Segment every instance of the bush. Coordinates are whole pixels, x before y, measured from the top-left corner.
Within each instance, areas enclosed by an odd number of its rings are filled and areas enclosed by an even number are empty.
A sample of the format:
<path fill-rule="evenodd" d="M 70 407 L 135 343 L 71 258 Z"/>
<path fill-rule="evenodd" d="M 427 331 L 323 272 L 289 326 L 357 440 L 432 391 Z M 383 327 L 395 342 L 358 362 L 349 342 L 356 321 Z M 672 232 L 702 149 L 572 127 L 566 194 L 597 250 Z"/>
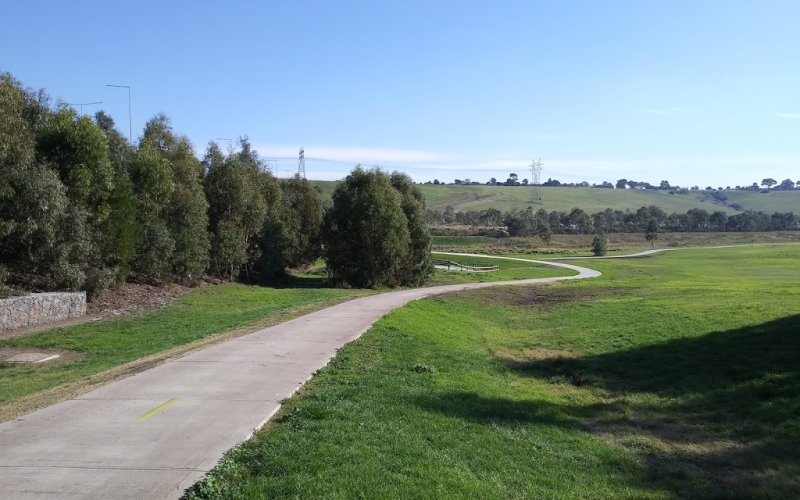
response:
<path fill-rule="evenodd" d="M 607 238 L 602 234 L 596 234 L 593 239 L 592 244 L 592 251 L 595 256 L 602 256 L 606 255 L 607 251 Z"/>

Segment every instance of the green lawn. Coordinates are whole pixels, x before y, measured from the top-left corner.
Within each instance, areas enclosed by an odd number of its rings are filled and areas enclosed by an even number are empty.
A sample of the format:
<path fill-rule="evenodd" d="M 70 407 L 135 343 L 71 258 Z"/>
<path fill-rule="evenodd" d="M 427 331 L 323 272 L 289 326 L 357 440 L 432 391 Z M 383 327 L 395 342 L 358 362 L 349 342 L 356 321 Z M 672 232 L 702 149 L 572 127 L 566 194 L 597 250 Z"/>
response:
<path fill-rule="evenodd" d="M 800 498 L 800 253 L 796 246 L 674 251 L 646 259 L 587 262 L 604 273 L 601 278 L 541 287 L 500 287 L 416 301 L 384 317 L 360 339 L 347 346 L 250 441 L 235 449 L 189 496 L 213 498 Z"/>
<path fill-rule="evenodd" d="M 473 282 L 503 281 L 558 276 L 570 276 L 578 273 L 567 269 L 559 268 L 551 268 L 541 264 L 489 258 L 453 256 L 434 252 L 432 257 L 436 260 L 449 260 L 466 265 L 491 266 L 498 265 L 499 271 L 475 273 L 460 271 L 437 269 L 428 285 L 433 286 Z"/>
<path fill-rule="evenodd" d="M 130 362 L 229 330 L 287 319 L 365 292 L 352 290 L 298 287 L 294 288 L 273 288 L 237 285 L 222 285 L 200 290 L 177 299 L 176 303 L 167 307 L 127 318 L 86 324 L 43 332 L 0 342 L 0 347 L 25 347 L 51 349 L 71 349 L 85 355 L 81 360 L 73 363 L 50 363 L 43 365 L 22 365 L 0 362 L 0 407 L 24 397 L 96 374 Z"/>

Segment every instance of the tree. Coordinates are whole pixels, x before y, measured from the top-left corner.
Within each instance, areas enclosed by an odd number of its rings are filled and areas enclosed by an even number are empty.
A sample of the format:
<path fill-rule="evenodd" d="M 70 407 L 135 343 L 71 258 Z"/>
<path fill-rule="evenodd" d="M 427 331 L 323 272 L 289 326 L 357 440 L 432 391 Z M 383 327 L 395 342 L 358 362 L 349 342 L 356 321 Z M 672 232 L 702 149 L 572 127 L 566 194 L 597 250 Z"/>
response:
<path fill-rule="evenodd" d="M 288 268 L 295 268 L 313 263 L 321 255 L 320 236 L 320 228 L 322 220 L 322 204 L 317 192 L 296 174 L 292 179 L 281 181 L 281 201 L 279 209 L 269 211 L 259 240 L 261 251 L 259 269 L 266 279 L 284 272 Z"/>
<path fill-rule="evenodd" d="M 390 177 L 391 186 L 401 195 L 401 206 L 406 217 L 409 236 L 409 246 L 406 254 L 401 262 L 398 278 L 399 284 L 407 286 L 418 286 L 426 282 L 433 273 L 434 269 L 431 253 L 432 238 L 428 226 L 427 212 L 424 194 L 413 182 L 409 176 L 400 172 L 393 172 Z"/>
<path fill-rule="evenodd" d="M 628 180 L 626 179 L 620 179 L 616 182 L 615 187 L 618 189 L 626 189 L 627 183 L 628 185 Z"/>
<path fill-rule="evenodd" d="M 606 255 L 607 251 L 607 237 L 603 234 L 599 233 L 594 236 L 592 243 L 592 251 L 595 256 L 602 256 Z"/>
<path fill-rule="evenodd" d="M 788 190 L 793 189 L 794 185 L 794 181 L 790 179 L 784 179 L 780 184 L 780 188 Z"/>
<path fill-rule="evenodd" d="M 191 282 L 199 278 L 207 268 L 209 260 L 208 205 L 202 184 L 203 168 L 196 156 L 188 138 L 174 134 L 168 118 L 162 113 L 147 122 L 137 154 L 143 151 L 145 155 L 138 164 L 134 159 L 132 178 L 140 180 L 139 191 L 145 195 L 146 217 L 142 222 L 147 234 L 149 225 L 155 226 L 148 233 L 157 240 L 146 238 L 141 254 L 137 256 L 137 263 L 151 271 L 172 272 Z M 159 249 L 151 256 L 161 256 L 171 241 L 173 253 L 168 260 L 155 267 L 143 261 L 150 258 L 151 250 Z"/>
<path fill-rule="evenodd" d="M 528 179 L 526 178 L 525 177 L 522 181 L 522 185 L 528 185 Z"/>
<path fill-rule="evenodd" d="M 46 274 L 52 271 L 51 253 L 55 246 L 62 223 L 62 217 L 68 205 L 67 190 L 56 171 L 37 161 L 36 144 L 36 133 L 44 127 L 49 116 L 47 95 L 26 90 L 9 73 L 0 73 L 0 262 L 11 271 L 22 271 Z"/>
<path fill-rule="evenodd" d="M 216 143 L 210 143 L 203 158 L 203 168 L 206 173 L 204 181 L 204 191 L 209 204 L 209 228 L 211 235 L 211 268 L 216 275 L 228 279 L 235 279 L 243 270 L 248 274 L 255 261 L 261 257 L 259 234 L 263 231 L 269 208 L 277 206 L 280 199 L 280 188 L 276 180 L 262 168 L 256 155 L 251 149 L 247 139 L 240 139 L 241 152 L 231 153 L 226 157 Z"/>
<path fill-rule="evenodd" d="M 645 236 L 646 240 L 652 244 L 658 237 L 658 233 L 659 229 L 658 224 L 655 219 L 650 219 L 647 224 L 645 232 Z"/>
<path fill-rule="evenodd" d="M 767 188 L 768 189 L 772 187 L 774 185 L 778 182 L 771 178 L 766 178 L 761 181 L 761 185 Z"/>
<path fill-rule="evenodd" d="M 75 110 L 61 103 L 38 130 L 36 140 L 36 152 L 37 162 L 48 166 L 54 170 L 65 187 L 68 203 L 64 210 L 58 238 L 49 255 L 50 269 L 57 286 L 75 290 L 86 290 L 91 297 L 114 282 L 118 272 L 112 260 L 104 253 L 105 243 L 108 237 L 104 231 L 111 212 L 110 200 L 114 189 L 114 174 L 109 157 L 108 143 L 104 132 L 87 116 L 78 116 Z"/>
<path fill-rule="evenodd" d="M 403 210 L 401 193 L 394 189 L 388 176 L 378 168 L 368 171 L 357 166 L 334 190 L 332 207 L 324 214 L 322 230 L 323 254 L 332 282 L 357 287 L 395 286 L 399 283 L 398 275 L 411 243 L 407 220 Z"/>
<path fill-rule="evenodd" d="M 495 177 L 492 177 L 489 182 L 490 185 L 495 186 L 497 183 L 497 181 Z"/>

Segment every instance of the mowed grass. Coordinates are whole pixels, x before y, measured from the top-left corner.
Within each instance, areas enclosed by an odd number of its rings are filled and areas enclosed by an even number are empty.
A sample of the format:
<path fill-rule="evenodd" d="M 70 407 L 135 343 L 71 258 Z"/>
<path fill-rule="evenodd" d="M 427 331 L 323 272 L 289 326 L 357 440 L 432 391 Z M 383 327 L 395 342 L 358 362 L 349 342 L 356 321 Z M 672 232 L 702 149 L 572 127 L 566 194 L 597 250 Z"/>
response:
<path fill-rule="evenodd" d="M 271 288 L 229 284 L 200 290 L 179 298 L 171 306 L 122 319 L 91 323 L 39 333 L 0 342 L 0 347 L 74 350 L 83 355 L 79 361 L 68 363 L 48 363 L 41 365 L 0 364 L 0 406 L 24 397 L 96 374 L 142 358 L 233 329 L 264 324 L 287 319 L 342 300 L 366 293 L 362 291 L 318 288 Z"/>
<path fill-rule="evenodd" d="M 720 210 L 733 215 L 736 211 L 727 207 L 715 205 L 702 199 L 700 195 L 694 192 L 684 195 L 670 195 L 668 191 L 603 189 L 593 188 L 567 188 L 541 187 L 542 205 L 534 205 L 530 203 L 531 187 L 488 186 L 484 185 L 469 186 L 453 185 L 421 185 L 428 207 L 437 210 L 442 210 L 451 205 L 457 211 L 482 210 L 493 208 L 503 211 L 513 211 L 525 209 L 532 205 L 536 211 L 541 207 L 549 212 L 554 210 L 570 212 L 576 206 L 590 213 L 602 211 L 608 208 L 634 211 L 644 206 L 656 205 L 669 213 L 676 212 L 683 213 L 693 208 L 701 208 L 709 211 Z M 320 187 L 323 199 L 329 199 L 336 185 L 336 181 L 308 181 L 313 185 Z M 796 204 L 800 203 L 800 191 L 787 193 L 795 195 Z M 746 203 L 742 203 L 745 209 L 751 208 Z"/>
<path fill-rule="evenodd" d="M 441 269 L 437 269 L 427 286 L 435 286 L 462 283 L 477 282 L 506 281 L 559 276 L 570 276 L 578 273 L 568 269 L 552 267 L 545 264 L 489 258 L 455 256 L 433 252 L 432 256 L 436 260 L 448 260 L 465 265 L 488 266 L 499 266 L 498 271 L 482 272 L 469 272 Z"/>
<path fill-rule="evenodd" d="M 796 246 L 674 251 L 653 258 L 586 263 L 603 271 L 601 278 L 541 287 L 499 287 L 417 301 L 384 317 L 360 339 L 347 346 L 250 441 L 233 450 L 213 472 L 189 493 L 193 498 L 800 498 L 800 286 L 800 255 Z"/>

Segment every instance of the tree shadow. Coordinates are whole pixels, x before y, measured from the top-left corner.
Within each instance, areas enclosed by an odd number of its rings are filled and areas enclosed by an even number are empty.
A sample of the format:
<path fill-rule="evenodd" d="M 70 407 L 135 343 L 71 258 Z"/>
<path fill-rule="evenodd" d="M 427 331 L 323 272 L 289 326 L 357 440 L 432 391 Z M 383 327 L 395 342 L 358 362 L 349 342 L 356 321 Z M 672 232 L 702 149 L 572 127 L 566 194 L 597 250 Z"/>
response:
<path fill-rule="evenodd" d="M 800 314 L 760 324 L 621 351 L 577 358 L 557 357 L 513 364 L 511 370 L 552 381 L 562 381 L 600 391 L 607 403 L 579 407 L 565 406 L 562 411 L 575 417 L 592 419 L 588 428 L 605 439 L 638 455 L 647 466 L 651 481 L 672 490 L 679 497 L 704 498 L 800 498 Z"/>
<path fill-rule="evenodd" d="M 580 427 L 574 420 L 565 415 L 561 407 L 555 404 L 539 401 L 514 400 L 503 398 L 485 397 L 473 392 L 455 392 L 443 394 L 426 394 L 415 397 L 413 403 L 422 409 L 428 411 L 456 417 L 479 424 L 513 426 L 538 423 L 575 428 Z"/>

